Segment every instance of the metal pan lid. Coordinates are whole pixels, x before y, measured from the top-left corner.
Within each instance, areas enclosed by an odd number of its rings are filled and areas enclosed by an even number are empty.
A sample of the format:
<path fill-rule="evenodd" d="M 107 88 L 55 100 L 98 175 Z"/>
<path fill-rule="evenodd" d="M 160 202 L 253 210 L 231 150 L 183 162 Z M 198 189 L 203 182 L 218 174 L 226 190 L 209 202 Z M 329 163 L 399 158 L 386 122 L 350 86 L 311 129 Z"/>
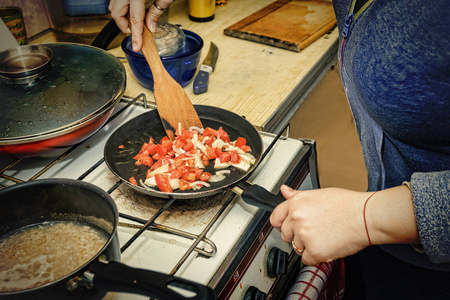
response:
<path fill-rule="evenodd" d="M 0 141 L 26 137 L 66 128 L 85 120 L 117 100 L 126 88 L 126 72 L 122 63 L 115 57 L 104 50 L 92 46 L 68 43 L 55 43 L 53 44 L 45 44 L 53 53 L 52 66 L 48 73 L 31 83 L 25 84 L 18 84 L 0 81 L 0 93 L 2 97 L 2 114 L 0 114 Z"/>
<path fill-rule="evenodd" d="M 8 49 L 4 51 L 0 52 L 0 77 L 3 81 L 13 83 L 25 83 L 32 82 L 37 78 L 46 74 L 51 66 L 51 62 L 53 55 L 51 49 L 42 45 L 25 45 Z"/>

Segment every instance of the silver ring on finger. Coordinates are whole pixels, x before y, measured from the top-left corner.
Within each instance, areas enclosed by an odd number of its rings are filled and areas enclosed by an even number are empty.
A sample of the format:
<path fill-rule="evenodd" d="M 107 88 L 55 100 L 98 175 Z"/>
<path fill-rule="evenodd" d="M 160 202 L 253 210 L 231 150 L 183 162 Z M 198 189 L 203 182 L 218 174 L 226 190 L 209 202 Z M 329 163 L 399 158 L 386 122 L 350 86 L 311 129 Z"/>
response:
<path fill-rule="evenodd" d="M 156 4 L 156 0 L 153 4 L 155 7 L 156 8 L 160 11 L 163 12 L 167 9 L 165 8 L 163 8 Z"/>
<path fill-rule="evenodd" d="M 300 255 L 302 255 L 302 254 L 305 250 L 305 248 L 301 249 L 297 246 L 295 244 L 293 240 L 292 242 L 292 246 L 295 251 Z"/>

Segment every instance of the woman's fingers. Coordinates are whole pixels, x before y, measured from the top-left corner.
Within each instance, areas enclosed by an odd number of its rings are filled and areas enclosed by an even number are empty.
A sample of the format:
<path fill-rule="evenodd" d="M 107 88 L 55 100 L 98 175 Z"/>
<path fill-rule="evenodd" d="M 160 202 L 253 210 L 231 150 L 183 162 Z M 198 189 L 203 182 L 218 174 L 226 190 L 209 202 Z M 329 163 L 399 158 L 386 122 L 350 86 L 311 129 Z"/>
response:
<path fill-rule="evenodd" d="M 132 43 L 133 51 L 137 52 L 141 49 L 142 45 L 142 38 L 144 26 L 145 6 L 145 1 L 139 0 L 130 0 L 129 14 L 131 29 Z"/>
<path fill-rule="evenodd" d="M 335 188 L 319 189 L 321 190 L 297 191 L 283 186 L 280 191 L 287 200 L 276 207 L 273 212 L 270 219 L 272 225 L 280 230 L 283 240 L 287 242 L 292 242 L 296 253 L 302 255 L 302 259 L 305 264 L 312 265 L 352 254 L 363 248 L 366 242 L 362 214 L 363 201 L 367 197 L 366 193 L 356 192 Z"/>
<path fill-rule="evenodd" d="M 146 18 L 146 24 L 149 29 L 152 33 L 156 32 L 157 24 L 158 21 L 161 16 L 168 8 L 173 1 L 171 0 L 156 0 L 153 5 L 151 5 L 147 13 Z"/>
<path fill-rule="evenodd" d="M 129 4 L 129 0 L 111 0 L 108 8 L 109 8 L 112 17 L 121 31 L 127 34 L 131 34 L 131 30 L 129 26 L 129 22 L 127 16 L 128 16 Z"/>
<path fill-rule="evenodd" d="M 137 52 L 141 50 L 143 41 L 142 39 L 144 26 L 146 25 L 152 33 L 156 32 L 157 22 L 166 9 L 167 9 L 172 2 L 172 0 L 156 0 L 149 8 L 147 15 L 145 15 L 145 0 L 110 0 L 109 8 L 112 17 L 121 31 L 127 34 L 131 33 L 132 45 L 133 51 Z M 144 22 L 144 16 L 146 19 Z"/>

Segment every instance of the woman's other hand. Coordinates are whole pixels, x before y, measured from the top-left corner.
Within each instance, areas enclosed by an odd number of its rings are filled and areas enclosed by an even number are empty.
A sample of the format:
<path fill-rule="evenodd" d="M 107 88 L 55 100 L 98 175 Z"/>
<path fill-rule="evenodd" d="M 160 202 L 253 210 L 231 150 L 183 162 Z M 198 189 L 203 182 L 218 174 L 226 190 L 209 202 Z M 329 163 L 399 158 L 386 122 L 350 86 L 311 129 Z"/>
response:
<path fill-rule="evenodd" d="M 150 7 L 146 15 L 145 14 L 145 0 L 110 0 L 109 8 L 112 17 L 121 31 L 132 36 L 132 43 L 133 51 L 138 52 L 142 46 L 142 39 L 144 23 L 150 31 L 154 33 L 157 27 L 157 22 L 163 13 L 170 5 L 174 1 L 170 0 L 156 0 Z"/>

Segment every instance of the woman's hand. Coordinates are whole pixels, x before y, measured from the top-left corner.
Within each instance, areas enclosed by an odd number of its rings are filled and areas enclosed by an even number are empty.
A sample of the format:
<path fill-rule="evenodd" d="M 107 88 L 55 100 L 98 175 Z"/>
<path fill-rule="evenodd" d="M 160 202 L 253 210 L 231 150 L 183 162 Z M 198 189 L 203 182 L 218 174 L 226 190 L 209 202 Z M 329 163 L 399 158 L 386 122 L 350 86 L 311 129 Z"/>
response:
<path fill-rule="evenodd" d="M 109 8 L 112 17 L 121 31 L 127 34 L 132 34 L 133 51 L 138 52 L 142 46 L 142 36 L 144 27 L 144 23 L 150 31 L 154 33 L 157 27 L 157 22 L 160 17 L 173 1 L 171 0 L 156 0 L 154 4 L 151 5 L 146 16 L 145 13 L 145 0 L 110 0 Z M 145 23 L 143 22 L 145 17 Z"/>
<path fill-rule="evenodd" d="M 300 249 L 304 249 L 302 256 L 303 262 L 308 265 L 315 265 L 321 262 L 327 262 L 354 254 L 368 246 L 369 242 L 365 228 L 363 211 L 365 202 L 372 193 L 358 192 L 336 188 L 326 188 L 317 190 L 299 191 L 293 190 L 286 186 L 282 186 L 281 192 L 287 200 L 274 209 L 270 219 L 271 224 L 281 232 L 283 240 L 294 243 Z M 411 243 L 418 241 L 414 212 L 409 189 L 403 186 L 377 192 L 366 205 L 366 220 L 372 244 L 382 244 L 398 242 Z"/>

